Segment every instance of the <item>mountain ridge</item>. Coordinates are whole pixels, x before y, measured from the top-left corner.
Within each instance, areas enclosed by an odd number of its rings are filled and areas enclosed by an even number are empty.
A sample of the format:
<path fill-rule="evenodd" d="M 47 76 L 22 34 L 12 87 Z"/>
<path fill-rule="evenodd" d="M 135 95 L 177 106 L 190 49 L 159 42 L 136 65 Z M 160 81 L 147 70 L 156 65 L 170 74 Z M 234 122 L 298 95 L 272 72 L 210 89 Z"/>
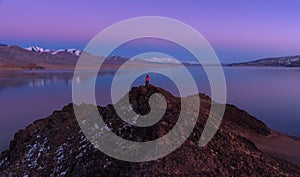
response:
<path fill-rule="evenodd" d="M 235 63 L 229 64 L 226 66 L 266 66 L 283 67 L 300 67 L 300 55 L 294 55 L 292 56 L 272 57 L 260 59 L 252 61 L 247 62 Z"/>
<path fill-rule="evenodd" d="M 110 56 L 106 58 L 99 56 L 93 56 L 82 51 L 78 49 L 63 49 L 57 50 L 45 49 L 37 46 L 33 46 L 26 48 L 22 48 L 18 46 L 2 44 L 0 44 L 0 68 L 3 70 L 29 70 L 52 69 L 61 69 L 74 70 L 77 62 L 81 54 L 83 53 L 87 56 L 90 63 L 88 65 L 93 67 L 97 64 L 96 60 L 103 60 L 104 66 L 102 67 L 109 68 L 114 68 L 120 66 L 124 63 L 130 59 L 125 57 L 115 56 Z M 267 58 L 246 62 L 227 64 L 222 64 L 222 66 L 255 66 L 290 67 L 300 67 L 300 55 L 295 55 L 293 56 L 275 57 Z M 180 63 L 178 60 L 171 58 L 161 58 L 153 57 L 155 58 L 141 59 L 136 58 L 130 61 L 133 67 L 163 67 L 176 66 L 179 64 L 186 66 L 201 66 L 201 64 L 197 62 L 184 62 Z M 215 66 L 213 63 L 211 66 Z"/>
<path fill-rule="evenodd" d="M 94 56 L 83 51 L 78 49 L 61 49 L 57 50 L 47 49 L 40 47 L 36 46 L 32 46 L 25 48 L 13 45 L 0 44 L 0 68 L 8 70 L 28 70 L 51 69 L 61 69 L 74 70 L 77 62 L 81 54 L 83 54 L 89 59 L 87 65 L 94 67 L 98 64 L 94 61 L 100 60 L 105 62 L 103 62 L 105 68 L 114 68 L 119 66 L 128 61 L 129 61 L 129 58 L 118 56 L 109 56 L 105 58 L 102 56 Z M 130 64 L 133 67 L 161 67 L 176 66 L 181 63 L 175 59 L 171 58 L 157 58 L 153 58 L 145 59 L 137 59 L 139 58 L 130 59 Z M 184 62 L 180 64 L 187 66 L 200 66 L 200 64 L 196 62 Z"/>
<path fill-rule="evenodd" d="M 35 52 L 41 53 L 45 52 L 50 53 L 54 55 L 60 52 L 68 52 L 72 54 L 74 54 L 78 56 L 83 52 L 81 50 L 72 48 L 68 49 L 62 49 L 56 50 L 46 49 L 36 46 L 31 46 L 27 48 L 24 48 L 24 49 Z"/>
<path fill-rule="evenodd" d="M 130 60 L 125 57 L 115 56 L 101 57 L 103 56 L 94 56 L 87 53 L 78 49 L 74 49 L 52 50 L 34 46 L 27 48 L 23 48 L 16 46 L 0 45 L 0 66 L 1 70 L 28 70 L 51 69 L 74 70 L 77 62 L 81 54 L 84 54 L 87 59 L 86 65 L 89 66 L 84 69 L 95 69 L 95 66 L 98 66 L 99 61 L 104 63 L 102 67 L 107 68 L 115 68 L 120 66 L 126 62 Z M 172 63 L 164 62 L 152 62 L 146 61 L 139 59 L 134 59 L 130 61 L 130 67 L 167 67 L 168 65 L 172 65 Z"/>

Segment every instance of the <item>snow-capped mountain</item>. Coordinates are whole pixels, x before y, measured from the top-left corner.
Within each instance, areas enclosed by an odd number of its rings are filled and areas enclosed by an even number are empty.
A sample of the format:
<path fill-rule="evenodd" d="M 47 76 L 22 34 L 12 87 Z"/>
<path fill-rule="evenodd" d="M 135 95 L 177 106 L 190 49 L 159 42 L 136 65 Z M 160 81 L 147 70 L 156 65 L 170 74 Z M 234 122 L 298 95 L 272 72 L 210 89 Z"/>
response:
<path fill-rule="evenodd" d="M 82 51 L 77 49 L 66 49 L 67 52 L 72 53 L 78 56 L 80 55 Z"/>
<path fill-rule="evenodd" d="M 31 46 L 27 48 L 24 48 L 30 51 L 39 52 L 45 52 L 45 49 L 42 48 L 37 46 Z"/>
<path fill-rule="evenodd" d="M 46 52 L 50 53 L 54 55 L 60 52 L 64 52 L 64 51 L 75 55 L 78 56 L 80 55 L 82 51 L 77 49 L 64 49 L 54 50 L 46 49 L 36 46 L 31 46 L 27 48 L 24 49 L 31 51 L 41 53 Z"/>
<path fill-rule="evenodd" d="M 156 57 L 152 57 L 154 58 L 138 59 L 134 59 L 137 60 L 147 62 L 153 63 L 170 64 L 179 64 L 191 66 L 193 65 L 198 66 L 200 65 L 199 62 L 191 61 L 181 61 L 174 58 L 162 57 L 163 58 Z"/>
<path fill-rule="evenodd" d="M 153 57 L 154 58 L 139 59 L 141 60 L 149 62 L 159 63 L 172 64 L 178 64 L 182 63 L 178 60 L 173 58 L 163 58 Z"/>

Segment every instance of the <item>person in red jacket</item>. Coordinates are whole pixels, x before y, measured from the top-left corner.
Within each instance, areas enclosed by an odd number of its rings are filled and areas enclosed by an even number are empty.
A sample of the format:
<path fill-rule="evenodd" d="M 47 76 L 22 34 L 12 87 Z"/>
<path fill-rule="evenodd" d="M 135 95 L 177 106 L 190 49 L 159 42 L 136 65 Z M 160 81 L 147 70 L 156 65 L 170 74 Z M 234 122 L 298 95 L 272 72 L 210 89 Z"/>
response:
<path fill-rule="evenodd" d="M 149 83 L 150 79 L 149 75 L 146 75 L 145 81 L 146 79 L 145 85 L 148 89 L 149 86 Z"/>

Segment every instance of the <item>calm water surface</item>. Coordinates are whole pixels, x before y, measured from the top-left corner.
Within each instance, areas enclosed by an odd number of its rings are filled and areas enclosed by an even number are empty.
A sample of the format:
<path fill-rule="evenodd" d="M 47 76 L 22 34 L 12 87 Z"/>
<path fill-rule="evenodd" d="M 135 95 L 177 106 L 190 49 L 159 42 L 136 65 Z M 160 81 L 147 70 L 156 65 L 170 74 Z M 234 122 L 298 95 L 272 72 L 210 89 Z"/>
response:
<path fill-rule="evenodd" d="M 291 135 L 300 136 L 300 69 L 290 68 L 269 68 L 263 67 L 259 68 L 251 67 L 224 67 L 224 69 L 227 85 L 228 103 L 233 104 L 255 116 L 274 129 Z M 1 121 L 0 128 L 0 151 L 6 149 L 15 132 L 23 128 L 31 123 L 35 120 L 49 116 L 55 110 L 59 110 L 65 105 L 72 101 L 72 72 L 58 71 L 42 71 L 38 73 L 27 72 L 25 73 L 12 73 L 0 76 L 0 117 Z M 110 85 L 114 75 L 114 70 L 106 70 L 99 74 L 96 83 L 96 96 L 97 104 L 104 106 L 110 102 Z M 210 95 L 210 87 L 204 71 L 199 67 L 191 67 L 189 68 L 197 83 L 199 91 Z M 150 73 L 151 83 L 155 85 L 166 89 L 179 97 L 178 90 L 172 81 L 166 77 L 159 74 Z M 84 85 L 93 80 L 87 76 L 75 79 L 77 84 Z M 136 70 L 129 70 L 120 74 L 120 76 L 125 78 L 136 74 Z M 175 68 L 168 69 L 164 68 L 170 75 L 178 75 L 181 69 Z M 135 80 L 134 85 L 141 85 L 144 81 L 144 75 Z M 187 84 L 186 89 L 189 89 Z"/>

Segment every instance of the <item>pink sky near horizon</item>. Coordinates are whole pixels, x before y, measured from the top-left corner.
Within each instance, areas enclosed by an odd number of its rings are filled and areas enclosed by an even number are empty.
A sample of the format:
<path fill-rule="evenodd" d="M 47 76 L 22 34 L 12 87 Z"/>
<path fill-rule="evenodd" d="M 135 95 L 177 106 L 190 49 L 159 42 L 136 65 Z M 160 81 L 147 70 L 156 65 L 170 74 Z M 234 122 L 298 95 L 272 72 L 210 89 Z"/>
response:
<path fill-rule="evenodd" d="M 1 23 L 0 32 L 0 43 L 14 44 L 26 47 L 33 45 L 39 45 L 45 48 L 57 49 L 62 48 L 82 48 L 99 32 L 105 28 L 119 21 L 134 17 L 151 15 L 154 16 L 163 16 L 173 18 L 188 24 L 200 32 L 211 44 L 215 48 L 218 55 L 224 62 L 234 60 L 248 60 L 254 57 L 258 58 L 268 56 L 300 54 L 300 1 L 293 0 L 284 2 L 278 0 L 262 2 L 258 0 L 243 2 L 236 0 L 226 1 L 215 1 L 215 3 L 211 3 L 204 1 L 182 1 L 176 2 L 168 0 L 166 1 L 139 1 L 135 0 L 123 2 L 114 0 L 101 2 L 95 0 L 87 2 L 85 1 L 75 1 L 67 0 L 63 1 L 55 0 L 50 1 L 16 0 L 2 0 L 0 3 L 0 19 Z"/>

